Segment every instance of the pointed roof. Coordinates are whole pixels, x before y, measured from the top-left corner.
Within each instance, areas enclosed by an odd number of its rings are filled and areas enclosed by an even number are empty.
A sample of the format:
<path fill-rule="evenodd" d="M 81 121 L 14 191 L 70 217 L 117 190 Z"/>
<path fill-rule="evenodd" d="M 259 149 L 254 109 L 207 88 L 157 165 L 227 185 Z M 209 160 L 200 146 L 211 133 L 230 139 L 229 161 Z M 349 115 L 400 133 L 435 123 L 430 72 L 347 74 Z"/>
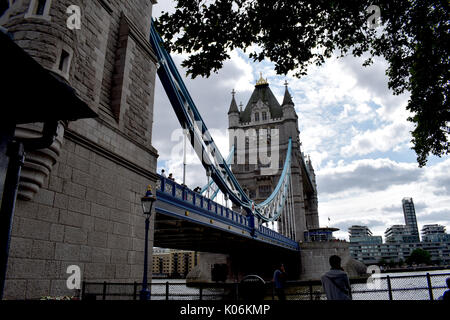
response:
<path fill-rule="evenodd" d="M 228 114 L 233 113 L 239 113 L 239 112 L 236 101 L 235 100 L 235 91 L 233 88 L 232 93 L 232 99 L 228 113 Z"/>
<path fill-rule="evenodd" d="M 288 90 L 288 84 L 286 80 L 285 85 L 285 92 L 283 101 L 282 106 L 287 105 L 294 105 L 292 98 Z"/>
<path fill-rule="evenodd" d="M 261 77 L 257 82 L 254 90 L 243 112 L 241 112 L 240 117 L 241 122 L 251 122 L 251 114 L 253 106 L 260 100 L 268 105 L 272 118 L 281 118 L 283 114 L 281 107 L 279 103 L 271 90 L 267 81 Z"/>

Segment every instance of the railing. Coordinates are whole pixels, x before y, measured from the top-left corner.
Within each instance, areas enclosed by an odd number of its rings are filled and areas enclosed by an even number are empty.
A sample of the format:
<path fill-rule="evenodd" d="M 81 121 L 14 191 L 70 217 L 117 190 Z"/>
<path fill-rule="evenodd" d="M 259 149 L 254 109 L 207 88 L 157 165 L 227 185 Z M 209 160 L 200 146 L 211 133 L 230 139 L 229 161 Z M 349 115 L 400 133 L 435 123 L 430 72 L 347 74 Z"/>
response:
<path fill-rule="evenodd" d="M 424 275 L 396 276 L 380 276 L 375 283 L 368 283 L 367 278 L 351 279 L 352 296 L 353 300 L 435 300 L 442 296 L 446 288 L 446 278 L 450 276 L 450 273 L 432 274 L 428 273 Z M 151 300 L 230 300 L 235 301 L 240 300 L 238 283 L 197 284 L 193 287 L 189 287 L 184 283 L 167 282 L 147 284 L 151 291 Z M 130 283 L 83 282 L 82 291 L 82 299 L 111 300 L 138 300 L 141 286 L 138 282 Z M 326 300 L 326 296 L 323 290 L 320 279 L 313 281 L 287 281 L 285 288 L 286 300 Z M 278 300 L 272 282 L 266 282 L 265 295 L 265 300 Z"/>
<path fill-rule="evenodd" d="M 169 179 L 159 175 L 159 179 L 157 182 L 157 191 L 189 204 L 203 211 L 229 220 L 242 226 L 249 227 L 249 222 L 247 217 L 241 214 L 219 204 L 198 193 L 191 190 L 187 187 L 179 184 Z"/>

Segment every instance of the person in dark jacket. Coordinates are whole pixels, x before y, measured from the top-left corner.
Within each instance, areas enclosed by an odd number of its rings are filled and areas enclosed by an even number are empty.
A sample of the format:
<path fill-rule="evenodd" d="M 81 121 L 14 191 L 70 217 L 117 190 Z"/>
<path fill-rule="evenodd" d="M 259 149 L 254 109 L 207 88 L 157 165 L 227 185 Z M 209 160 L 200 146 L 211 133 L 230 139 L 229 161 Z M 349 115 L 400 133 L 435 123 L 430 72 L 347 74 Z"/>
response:
<path fill-rule="evenodd" d="M 446 283 L 448 288 L 449 288 L 449 290 L 446 290 L 443 295 L 443 300 L 450 301 L 450 281 L 450 277 L 446 279 Z"/>
<path fill-rule="evenodd" d="M 285 301 L 286 299 L 285 293 L 284 290 L 286 278 L 287 277 L 284 266 L 282 263 L 280 263 L 274 273 L 273 278 L 274 285 L 275 289 L 275 291 L 280 301 Z"/>
<path fill-rule="evenodd" d="M 329 262 L 331 267 L 330 271 L 326 272 L 321 278 L 322 284 L 328 300 L 352 300 L 351 289 L 349 279 L 347 274 L 341 266 L 341 259 L 338 255 L 334 255 L 329 258 Z"/>

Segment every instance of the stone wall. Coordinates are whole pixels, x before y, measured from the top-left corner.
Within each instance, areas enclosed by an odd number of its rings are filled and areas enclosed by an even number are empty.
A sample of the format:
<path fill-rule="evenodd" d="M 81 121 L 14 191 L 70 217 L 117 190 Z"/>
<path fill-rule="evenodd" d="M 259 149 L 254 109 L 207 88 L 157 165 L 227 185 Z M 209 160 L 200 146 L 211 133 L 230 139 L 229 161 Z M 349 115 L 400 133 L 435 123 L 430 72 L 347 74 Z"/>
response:
<path fill-rule="evenodd" d="M 46 17 L 27 16 L 32 0 L 15 1 L 1 22 L 14 36 L 15 42 L 46 68 L 76 90 L 77 95 L 99 114 L 99 118 L 71 122 L 65 125 L 61 150 L 56 163 L 40 185 L 32 201 L 17 200 L 12 233 L 5 299 L 35 299 L 46 295 L 57 296 L 75 294 L 66 288 L 67 265 L 79 265 L 82 272 L 82 280 L 125 282 L 141 280 L 143 266 L 144 224 L 140 200 L 148 184 L 155 185 L 157 151 L 150 145 L 153 116 L 154 85 L 156 73 L 156 59 L 148 41 L 150 28 L 152 1 L 144 0 L 127 1 L 111 0 L 74 0 L 46 1 L 50 6 Z M 78 5 L 81 9 L 81 30 L 70 30 L 65 23 L 69 15 L 65 12 L 69 5 Z M 62 49 L 70 55 L 70 63 L 67 72 L 59 69 Z M 152 247 L 153 239 L 151 234 L 149 246 Z"/>
<path fill-rule="evenodd" d="M 358 275 L 350 266 L 351 258 L 349 252 L 349 242 L 332 241 L 334 242 L 313 242 L 301 243 L 300 246 L 301 271 L 300 280 L 319 280 L 324 273 L 330 270 L 329 257 L 333 255 L 338 255 L 341 259 L 341 264 L 350 277 L 353 277 Z"/>

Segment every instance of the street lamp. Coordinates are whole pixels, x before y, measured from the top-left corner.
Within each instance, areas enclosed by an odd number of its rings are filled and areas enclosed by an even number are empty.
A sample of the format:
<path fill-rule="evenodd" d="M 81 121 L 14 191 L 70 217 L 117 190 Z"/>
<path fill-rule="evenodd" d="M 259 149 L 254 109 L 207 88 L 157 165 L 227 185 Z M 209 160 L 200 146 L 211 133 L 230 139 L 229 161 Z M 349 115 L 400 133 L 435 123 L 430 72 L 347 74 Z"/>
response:
<path fill-rule="evenodd" d="M 152 194 L 151 187 L 149 184 L 145 196 L 141 198 L 141 202 L 144 216 L 146 217 L 145 222 L 145 238 L 144 267 L 143 278 L 142 289 L 140 293 L 140 300 L 150 300 L 150 291 L 147 284 L 148 254 L 148 235 L 151 213 L 152 215 L 152 206 L 156 199 L 156 196 Z"/>

